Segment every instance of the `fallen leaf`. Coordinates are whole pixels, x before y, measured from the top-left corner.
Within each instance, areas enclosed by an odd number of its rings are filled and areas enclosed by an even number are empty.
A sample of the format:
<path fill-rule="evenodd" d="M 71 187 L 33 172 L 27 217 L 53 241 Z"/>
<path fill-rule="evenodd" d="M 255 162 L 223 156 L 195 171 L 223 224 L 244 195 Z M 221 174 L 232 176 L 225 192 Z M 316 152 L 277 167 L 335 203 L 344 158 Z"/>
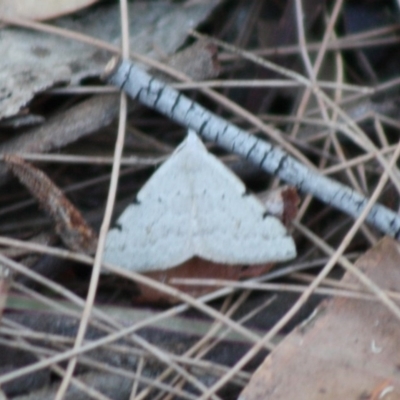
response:
<path fill-rule="evenodd" d="M 61 148 L 85 136 L 89 135 L 110 124 L 117 115 L 119 108 L 118 95 L 106 94 L 94 96 L 54 115 L 39 127 L 27 131 L 20 135 L 16 135 L 0 145 L 0 154 L 15 153 L 42 153 Z M 216 49 L 204 42 L 200 41 L 172 55 L 166 60 L 166 64 L 182 72 L 195 80 L 201 80 L 217 76 L 219 70 Z M 8 177 L 6 167 L 0 164 L 0 185 L 6 181 Z M 130 108 L 131 112 L 138 105 L 132 104 Z"/>
<path fill-rule="evenodd" d="M 167 270 L 144 273 L 145 275 L 176 288 L 189 294 L 195 298 L 215 290 L 215 288 L 202 285 L 197 286 L 193 286 L 174 284 L 169 281 L 178 278 L 216 279 L 241 280 L 262 275 L 270 271 L 274 264 L 270 263 L 266 264 L 245 266 L 216 263 L 196 257 L 176 267 Z M 138 293 L 134 295 L 133 299 L 137 302 L 142 303 L 158 303 L 163 304 L 168 303 L 172 304 L 177 302 L 176 298 L 156 290 L 148 286 L 137 283 Z"/>
<path fill-rule="evenodd" d="M 82 79 L 101 75 L 110 56 L 109 52 L 85 43 L 38 31 L 12 28 L 1 29 L 0 52 L 0 119 L 13 116 L 32 99 L 35 95 L 57 84 L 65 83 L 78 84 Z M 129 3 L 130 38 L 130 50 L 153 58 L 168 57 L 184 44 L 188 31 L 206 19 L 219 2 L 219 0 L 213 0 L 200 4 L 184 7 L 180 4 L 173 4 L 169 1 L 145 2 Z M 120 13 L 118 4 L 97 6 L 81 13 L 78 17 L 66 17 L 55 20 L 53 24 L 58 27 L 87 35 L 111 44 L 117 44 L 120 40 Z"/>
<path fill-rule="evenodd" d="M 294 399 L 299 400 L 333 400 L 342 399 L 373 400 L 378 399 L 390 400 L 400 400 L 400 370 L 399 365 L 400 333 L 400 323 L 387 308 L 379 302 L 344 298 L 336 298 L 324 302 L 309 321 L 298 327 L 281 342 L 254 374 L 250 382 L 240 395 L 239 400 L 259 400 L 263 399 L 280 400 Z M 397 290 L 400 286 L 400 243 L 390 238 L 384 238 L 380 242 L 357 261 L 356 266 L 384 290 Z M 342 280 L 347 283 L 359 283 L 348 272 Z"/>
<path fill-rule="evenodd" d="M 166 59 L 166 64 L 175 69 L 183 72 L 195 81 L 207 79 L 217 76 L 220 71 L 220 65 L 217 57 L 218 55 L 218 50 L 216 46 L 205 41 L 201 40 Z"/>
<path fill-rule="evenodd" d="M 0 15 L 15 18 L 15 17 L 33 20 L 44 20 L 54 18 L 63 15 L 71 13 L 86 7 L 98 1 L 99 0 L 41 0 L 41 2 L 29 0 L 0 0 Z"/>

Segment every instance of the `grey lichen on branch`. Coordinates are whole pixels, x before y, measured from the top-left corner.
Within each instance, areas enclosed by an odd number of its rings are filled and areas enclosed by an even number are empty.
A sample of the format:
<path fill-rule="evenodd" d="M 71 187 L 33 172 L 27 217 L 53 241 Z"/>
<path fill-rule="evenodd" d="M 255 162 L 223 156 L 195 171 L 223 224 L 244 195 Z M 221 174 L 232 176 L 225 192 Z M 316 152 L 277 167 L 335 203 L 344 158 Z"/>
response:
<path fill-rule="evenodd" d="M 128 60 L 122 60 L 114 58 L 108 64 L 103 75 L 103 79 L 125 91 L 128 95 L 143 104 L 158 111 L 172 120 L 186 127 L 194 130 L 205 139 L 215 142 L 227 150 L 236 153 L 271 174 L 294 186 L 302 192 L 310 194 L 322 201 L 354 217 L 358 216 L 366 205 L 368 199 L 346 186 L 304 165 L 279 148 L 275 147 L 269 143 L 254 136 L 209 111 L 200 105 L 158 79 L 154 78 L 137 65 Z M 388 235 L 400 238 L 400 217 L 393 211 L 377 203 L 372 209 L 367 218 L 367 222 Z"/>

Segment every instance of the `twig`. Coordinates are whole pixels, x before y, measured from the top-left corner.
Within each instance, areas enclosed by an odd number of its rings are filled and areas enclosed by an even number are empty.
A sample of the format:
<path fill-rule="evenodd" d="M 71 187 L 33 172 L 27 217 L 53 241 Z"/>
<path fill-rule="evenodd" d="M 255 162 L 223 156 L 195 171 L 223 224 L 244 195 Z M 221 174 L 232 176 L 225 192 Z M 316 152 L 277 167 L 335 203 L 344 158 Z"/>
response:
<path fill-rule="evenodd" d="M 369 200 L 350 188 L 324 176 L 302 164 L 280 149 L 273 146 L 269 143 L 253 136 L 238 127 L 215 115 L 158 79 L 154 78 L 130 61 L 113 59 L 106 68 L 104 79 L 122 89 L 133 98 L 148 106 L 157 110 L 178 123 L 194 130 L 206 139 L 214 141 L 226 149 L 240 155 L 261 168 L 294 186 L 300 191 L 311 194 L 322 201 L 333 206 L 354 217 L 359 216 Z M 371 210 L 366 219 L 371 224 L 385 233 L 400 238 L 400 218 L 391 210 L 377 203 Z"/>
<path fill-rule="evenodd" d="M 355 34 L 350 34 L 330 42 L 326 46 L 327 51 L 337 51 L 347 49 L 364 49 L 368 47 L 373 47 L 385 45 L 388 45 L 399 42 L 399 38 L 394 36 L 384 37 L 378 37 L 381 36 L 393 34 L 400 29 L 398 25 L 394 24 L 379 28 L 373 29 Z M 255 49 L 253 53 L 263 57 L 274 56 L 285 56 L 300 53 L 300 47 L 297 43 L 293 45 L 284 45 L 284 46 Z M 308 52 L 316 52 L 320 50 L 321 46 L 321 42 L 309 42 L 306 48 Z M 228 61 L 235 59 L 235 55 L 224 53 L 220 57 L 222 61 Z"/>
<path fill-rule="evenodd" d="M 101 268 L 106 235 L 110 225 L 117 189 L 120 165 L 125 137 L 127 110 L 127 98 L 125 94 L 121 93 L 120 98 L 119 121 L 118 131 L 114 151 L 114 163 L 113 163 L 109 190 L 103 219 L 99 234 L 92 272 L 85 304 L 73 348 L 79 350 L 82 346 L 91 316 L 97 290 Z M 126 0 L 120 0 L 121 18 L 122 44 L 122 54 L 125 59 L 129 55 L 129 50 L 128 9 Z M 69 386 L 78 361 L 78 357 L 70 357 L 66 371 L 54 400 L 61 400 L 64 398 Z"/>
<path fill-rule="evenodd" d="M 22 159 L 14 155 L 5 155 L 4 160 L 7 166 L 18 178 L 37 200 L 41 206 L 51 217 L 55 223 L 55 227 L 56 231 L 66 246 L 73 250 L 91 254 L 95 252 L 97 245 L 97 235 L 87 223 L 77 208 L 65 197 L 63 193 L 50 179 L 47 175 Z"/>

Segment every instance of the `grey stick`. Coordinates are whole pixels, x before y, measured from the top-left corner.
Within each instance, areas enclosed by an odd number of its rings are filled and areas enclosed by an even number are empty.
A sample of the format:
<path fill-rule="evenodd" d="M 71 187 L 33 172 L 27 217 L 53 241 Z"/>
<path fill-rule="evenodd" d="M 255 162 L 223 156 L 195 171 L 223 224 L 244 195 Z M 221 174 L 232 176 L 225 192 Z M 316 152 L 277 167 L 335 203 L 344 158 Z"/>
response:
<path fill-rule="evenodd" d="M 259 139 L 238 127 L 215 115 L 176 90 L 150 75 L 137 65 L 127 60 L 123 61 L 113 58 L 107 66 L 104 75 L 105 80 L 125 91 L 129 96 L 143 104 L 158 111 L 176 122 L 195 131 L 204 138 L 218 143 L 222 147 L 243 157 L 273 175 L 296 187 L 299 191 L 311 194 L 320 200 L 356 218 L 364 208 L 368 200 L 359 193 L 340 183 L 324 176 L 302 164 L 282 150 L 263 140 Z M 393 211 L 377 203 L 372 209 L 366 220 L 371 224 L 386 234 L 400 238 L 400 217 Z"/>

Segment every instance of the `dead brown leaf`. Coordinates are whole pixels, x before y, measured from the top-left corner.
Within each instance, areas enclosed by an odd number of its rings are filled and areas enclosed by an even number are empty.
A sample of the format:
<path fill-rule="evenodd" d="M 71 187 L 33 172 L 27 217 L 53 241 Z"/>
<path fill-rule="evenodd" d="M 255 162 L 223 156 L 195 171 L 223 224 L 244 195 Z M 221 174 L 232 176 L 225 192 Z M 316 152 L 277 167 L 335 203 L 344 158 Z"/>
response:
<path fill-rule="evenodd" d="M 157 271 L 144 274 L 159 281 L 168 283 L 170 286 L 174 287 L 195 297 L 198 297 L 202 295 L 215 290 L 215 288 L 203 286 L 192 286 L 176 284 L 172 284 L 170 280 L 178 278 L 218 279 L 239 280 L 258 276 L 269 271 L 274 265 L 273 263 L 253 266 L 236 266 L 216 263 L 196 257 L 176 267 L 163 271 Z M 160 292 L 145 285 L 139 285 L 138 287 L 140 294 L 134 299 L 139 302 L 164 303 L 176 303 L 178 299 Z"/>
<path fill-rule="evenodd" d="M 9 17 L 15 17 L 24 18 L 32 20 L 44 20 L 54 18 L 63 15 L 71 13 L 86 7 L 98 1 L 99 0 L 42 0 L 39 2 L 33 2 L 30 0 L 0 0 L 0 14 Z"/>
<path fill-rule="evenodd" d="M 383 399 L 388 400 L 400 399 L 400 371 L 399 366 L 400 332 L 400 323 L 381 303 L 355 299 L 335 298 L 324 303 L 318 309 L 315 316 L 294 330 L 267 358 L 253 376 L 250 382 L 240 395 L 240 400 L 278 399 L 315 400 L 323 399 L 327 400 L 348 399 L 368 400 Z M 366 274 L 383 289 L 396 290 L 400 287 L 400 244 L 393 239 L 385 238 L 357 261 L 356 266 Z M 355 284 L 355 278 L 347 274 L 342 281 Z"/>

